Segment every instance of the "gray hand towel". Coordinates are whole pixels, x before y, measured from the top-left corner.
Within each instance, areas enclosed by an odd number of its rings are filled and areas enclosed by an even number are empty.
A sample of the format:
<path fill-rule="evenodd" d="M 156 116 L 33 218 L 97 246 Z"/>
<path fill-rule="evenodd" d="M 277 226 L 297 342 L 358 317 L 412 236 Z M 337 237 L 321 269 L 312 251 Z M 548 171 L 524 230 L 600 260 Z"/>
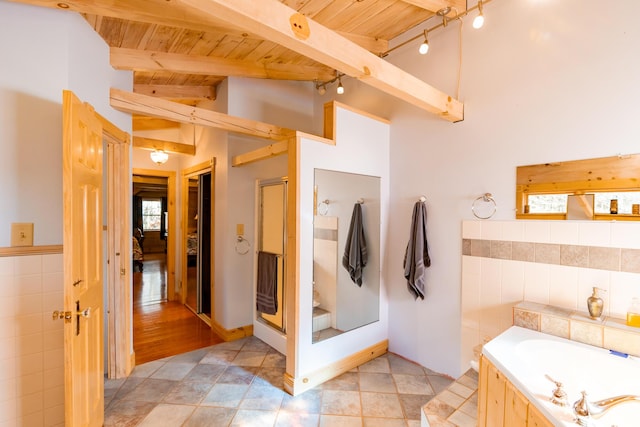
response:
<path fill-rule="evenodd" d="M 368 256 L 363 226 L 361 204 L 355 203 L 353 211 L 350 226 L 345 247 L 345 251 L 342 260 L 343 267 L 349 272 L 352 281 L 362 287 L 362 281 L 363 269 L 366 265 L 368 260 Z"/>
<path fill-rule="evenodd" d="M 257 277 L 256 304 L 257 311 L 267 314 L 275 315 L 278 309 L 277 292 L 277 255 L 275 254 L 260 251 L 258 254 Z"/>
<path fill-rule="evenodd" d="M 407 280 L 408 289 L 415 299 L 419 297 L 424 300 L 425 292 L 425 280 L 424 276 L 426 268 L 430 266 L 431 262 L 428 252 L 426 221 L 427 216 L 425 203 L 421 202 L 416 202 L 413 212 L 411 227 L 410 239 L 407 246 L 404 261 L 404 275 Z"/>

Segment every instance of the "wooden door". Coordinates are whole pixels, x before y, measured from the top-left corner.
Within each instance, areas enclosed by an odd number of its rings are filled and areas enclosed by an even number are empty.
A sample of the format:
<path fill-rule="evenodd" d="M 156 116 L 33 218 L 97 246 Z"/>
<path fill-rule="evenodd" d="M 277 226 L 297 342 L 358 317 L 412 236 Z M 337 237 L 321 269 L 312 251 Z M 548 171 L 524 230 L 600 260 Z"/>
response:
<path fill-rule="evenodd" d="M 81 102 L 71 91 L 63 91 L 63 198 L 64 220 L 63 234 L 64 252 L 64 310 L 66 315 L 64 331 L 65 361 L 65 425 L 70 427 L 83 426 L 102 426 L 104 417 L 103 323 L 102 242 L 102 154 L 103 149 L 102 126 L 91 106 Z"/>

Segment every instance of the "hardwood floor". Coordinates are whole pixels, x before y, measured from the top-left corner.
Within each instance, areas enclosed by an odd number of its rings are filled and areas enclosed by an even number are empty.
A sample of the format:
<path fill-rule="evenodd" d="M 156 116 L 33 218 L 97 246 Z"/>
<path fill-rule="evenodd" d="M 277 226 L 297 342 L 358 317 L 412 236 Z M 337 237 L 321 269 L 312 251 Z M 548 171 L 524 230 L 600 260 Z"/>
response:
<path fill-rule="evenodd" d="M 209 326 L 191 311 L 178 301 L 167 301 L 165 254 L 145 254 L 144 268 L 142 272 L 133 272 L 133 319 L 134 325 L 133 336 L 136 359 L 136 365 L 190 351 L 223 342 L 221 338 L 211 331 Z"/>

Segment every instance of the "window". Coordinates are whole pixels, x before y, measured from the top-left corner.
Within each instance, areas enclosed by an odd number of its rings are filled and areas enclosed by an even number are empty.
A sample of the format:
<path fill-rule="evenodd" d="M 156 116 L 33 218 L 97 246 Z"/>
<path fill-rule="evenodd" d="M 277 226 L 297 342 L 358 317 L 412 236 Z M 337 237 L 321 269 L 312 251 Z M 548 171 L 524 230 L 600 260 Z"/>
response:
<path fill-rule="evenodd" d="M 633 210 L 632 206 L 635 204 L 640 204 L 640 192 L 636 191 L 623 191 L 619 192 L 595 192 L 586 194 L 594 194 L 594 214 L 609 214 L 610 210 L 611 200 L 618 200 L 618 214 L 632 214 Z M 527 196 L 527 203 L 529 206 L 529 213 L 535 214 L 556 213 L 567 213 L 567 194 L 531 194 Z"/>
<path fill-rule="evenodd" d="M 142 205 L 143 231 L 160 231 L 161 227 L 162 211 L 162 204 L 160 199 L 143 199 Z"/>

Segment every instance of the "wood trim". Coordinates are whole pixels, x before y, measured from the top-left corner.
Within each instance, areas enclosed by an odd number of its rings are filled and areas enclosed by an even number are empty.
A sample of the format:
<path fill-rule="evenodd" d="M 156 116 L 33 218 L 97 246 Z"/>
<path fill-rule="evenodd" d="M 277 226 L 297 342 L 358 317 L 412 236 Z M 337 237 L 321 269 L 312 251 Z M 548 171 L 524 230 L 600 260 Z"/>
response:
<path fill-rule="evenodd" d="M 18 247 L 0 247 L 0 257 L 25 256 L 38 255 L 63 254 L 63 245 L 38 245 L 40 246 Z"/>
<path fill-rule="evenodd" d="M 390 120 L 373 114 L 355 107 L 333 100 L 333 101 L 328 102 L 333 104 L 334 108 L 339 108 L 347 110 L 357 114 L 380 122 L 386 124 L 391 124 Z"/>
<path fill-rule="evenodd" d="M 212 159 L 204 162 L 202 162 L 197 164 L 186 168 L 181 171 L 182 176 L 185 177 L 192 174 L 197 173 L 204 172 L 208 169 L 213 167 L 215 164 L 215 158 Z"/>
<path fill-rule="evenodd" d="M 201 18 L 212 22 L 222 20 L 233 22 L 236 27 L 248 29 L 254 34 L 272 41 L 340 72 L 360 80 L 364 83 L 453 123 L 464 119 L 464 107 L 463 103 L 370 52 L 333 31 L 280 2 L 276 0 L 253 2 L 230 2 L 226 0 L 181 0 L 181 3 L 186 4 L 201 12 Z"/>
<path fill-rule="evenodd" d="M 298 138 L 302 138 L 312 140 L 329 145 L 335 145 L 335 140 L 329 139 L 316 135 L 305 133 L 306 132 L 297 131 L 296 133 L 296 137 Z"/>
<path fill-rule="evenodd" d="M 176 257 L 175 238 L 177 237 L 178 223 L 176 220 L 177 210 L 176 200 L 177 196 L 177 180 L 175 171 L 152 169 L 134 168 L 131 175 L 138 175 L 160 177 L 167 178 L 167 202 L 169 222 L 169 239 L 167 243 L 167 258 L 166 262 L 167 268 L 167 299 L 171 301 L 176 300 Z"/>
<path fill-rule="evenodd" d="M 216 100 L 216 90 L 215 86 L 196 86 L 174 85 L 135 84 L 133 89 L 135 93 L 139 93 L 141 94 L 174 100 Z"/>
<path fill-rule="evenodd" d="M 234 156 L 231 163 L 233 167 L 241 166 L 280 155 L 287 154 L 288 148 L 288 141 L 280 141 L 249 152 Z"/>
<path fill-rule="evenodd" d="M 194 124 L 260 138 L 275 140 L 281 140 L 289 138 L 295 131 L 274 125 L 237 117 L 197 107 L 190 106 L 154 97 L 121 90 L 114 88 L 110 88 L 110 105 L 117 110 L 129 113 L 144 115 L 161 118 L 182 123 Z"/>
<path fill-rule="evenodd" d="M 298 348 L 299 324 L 299 305 L 300 283 L 299 279 L 300 265 L 300 210 L 299 203 L 300 183 L 300 137 L 289 139 L 287 174 L 288 179 L 287 190 L 286 235 L 287 260 L 285 270 L 285 305 L 289 308 L 286 313 L 286 359 L 285 382 L 287 381 L 287 377 L 296 378 L 299 355 Z"/>
<path fill-rule="evenodd" d="M 124 48 L 110 47 L 110 62 L 113 67 L 120 70 L 127 70 L 153 72 L 172 72 L 184 74 L 231 76 L 250 78 L 273 79 L 305 81 L 323 81 L 330 80 L 335 77 L 334 69 L 324 66 L 308 66 L 298 65 L 292 68 L 289 64 L 267 63 L 263 64 L 254 62 L 225 58 L 142 50 Z"/>
<path fill-rule="evenodd" d="M 455 12 L 457 14 L 461 13 L 467 10 L 467 5 L 465 0 L 401 0 L 406 3 L 411 4 L 415 6 L 432 12 L 436 12 L 441 9 L 447 7 L 451 7 Z"/>
<path fill-rule="evenodd" d="M 242 326 L 238 328 L 230 329 L 226 329 L 221 325 L 214 319 L 211 319 L 211 327 L 214 332 L 218 335 L 225 341 L 232 341 L 251 336 L 253 335 L 253 325 Z"/>
<path fill-rule="evenodd" d="M 119 144 L 130 144 L 130 135 L 126 132 L 120 129 L 116 126 L 110 121 L 96 111 L 95 114 L 102 124 L 103 132 L 107 134 L 111 139 L 110 143 Z"/>
<path fill-rule="evenodd" d="M 192 155 L 196 155 L 196 149 L 195 145 L 186 144 L 170 141 L 161 140 L 134 136 L 133 139 L 133 147 L 139 148 L 157 150 L 161 150 L 172 153 Z"/>
<path fill-rule="evenodd" d="M 388 340 L 384 340 L 380 342 L 346 357 L 340 360 L 316 370 L 309 374 L 301 378 L 296 378 L 285 372 L 284 385 L 285 391 L 294 396 L 319 385 L 348 371 L 380 356 L 388 352 Z"/>

